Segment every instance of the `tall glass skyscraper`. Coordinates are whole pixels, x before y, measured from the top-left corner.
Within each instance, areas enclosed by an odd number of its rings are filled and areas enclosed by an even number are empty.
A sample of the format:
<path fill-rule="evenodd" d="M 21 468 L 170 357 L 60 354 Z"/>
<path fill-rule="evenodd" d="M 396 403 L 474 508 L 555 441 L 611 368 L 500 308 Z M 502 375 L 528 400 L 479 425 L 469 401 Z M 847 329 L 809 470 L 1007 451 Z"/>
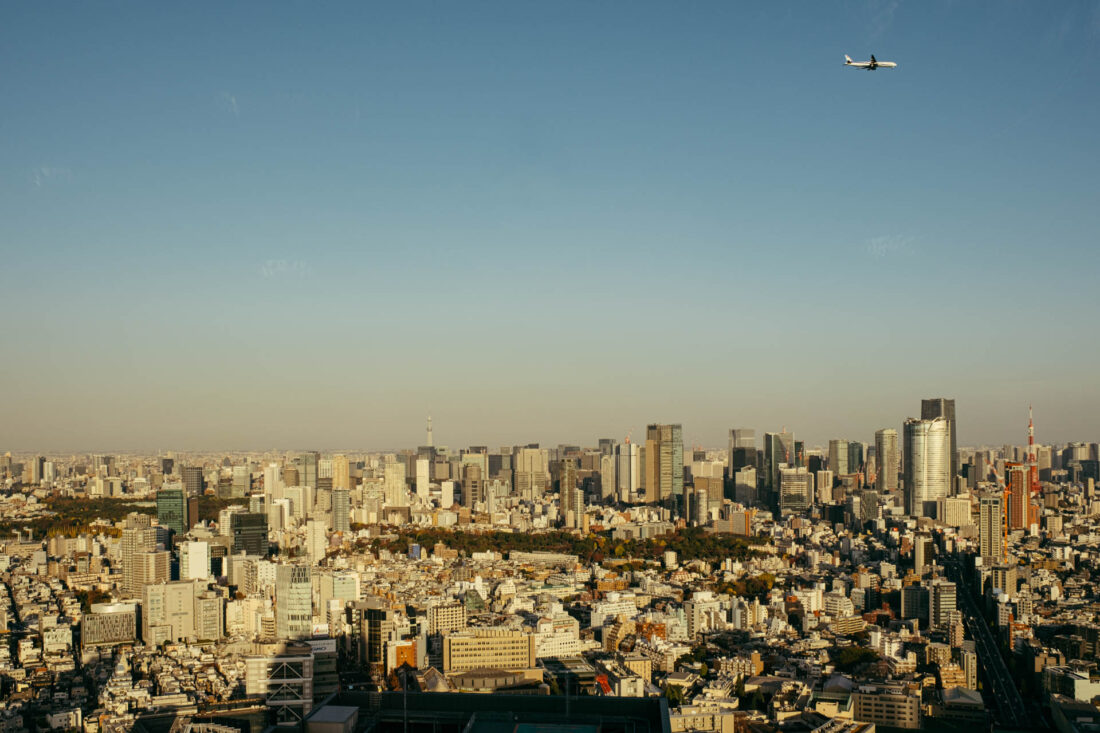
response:
<path fill-rule="evenodd" d="M 945 498 L 950 494 L 950 423 L 944 418 L 938 417 L 930 420 L 909 418 L 904 425 L 904 484 L 907 515 L 934 517 L 938 500 Z"/>
<path fill-rule="evenodd" d="M 931 420 L 935 418 L 943 418 L 948 422 L 950 455 L 949 460 L 949 480 L 953 491 L 953 483 L 959 472 L 959 467 L 957 445 L 956 408 L 954 399 L 936 398 L 922 399 L 921 412 L 921 418 L 925 420 Z"/>
<path fill-rule="evenodd" d="M 182 488 L 166 488 L 157 492 L 156 501 L 158 522 L 169 529 L 177 535 L 182 535 L 189 529 L 187 514 L 187 498 Z"/>

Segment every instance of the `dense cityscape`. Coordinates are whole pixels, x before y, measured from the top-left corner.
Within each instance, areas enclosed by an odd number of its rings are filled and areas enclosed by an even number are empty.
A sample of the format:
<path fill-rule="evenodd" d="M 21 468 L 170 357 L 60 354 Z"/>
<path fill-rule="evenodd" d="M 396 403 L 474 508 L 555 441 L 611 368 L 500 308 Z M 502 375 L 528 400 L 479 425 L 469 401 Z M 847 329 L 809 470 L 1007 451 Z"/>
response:
<path fill-rule="evenodd" d="M 681 424 L 649 424 L 642 440 L 600 438 L 595 444 L 454 448 L 436 445 L 429 417 L 423 446 L 391 453 L 318 452 L 14 455 L 3 456 L 0 621 L 0 730 L 166 730 L 185 722 L 192 730 L 261 730 L 272 724 L 309 730 L 350 730 L 387 714 L 386 695 L 515 695 L 654 699 L 669 731 L 823 731 L 966 728 L 1089 730 L 1100 721 L 1097 656 L 1100 604 L 1094 590 L 1100 541 L 1098 443 L 1042 444 L 1029 421 L 1018 445 L 967 447 L 959 444 L 954 399 L 923 399 L 919 417 L 874 432 L 873 440 L 843 439 L 808 447 L 792 432 L 735 428 L 718 449 L 684 446 Z"/>

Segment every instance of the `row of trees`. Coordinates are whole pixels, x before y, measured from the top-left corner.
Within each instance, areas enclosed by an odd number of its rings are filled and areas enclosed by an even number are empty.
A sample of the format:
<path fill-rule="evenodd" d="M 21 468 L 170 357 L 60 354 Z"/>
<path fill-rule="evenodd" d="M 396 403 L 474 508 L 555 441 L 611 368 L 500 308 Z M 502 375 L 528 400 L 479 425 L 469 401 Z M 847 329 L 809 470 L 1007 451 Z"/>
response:
<path fill-rule="evenodd" d="M 757 538 L 709 533 L 700 528 L 680 529 L 655 538 L 613 541 L 610 532 L 592 533 L 582 536 L 563 531 L 536 533 L 518 533 L 498 531 L 476 532 L 435 528 L 417 528 L 399 531 L 394 538 L 373 540 L 371 548 L 376 551 L 382 549 L 397 553 L 406 553 L 411 545 L 417 544 L 429 551 L 436 543 L 442 543 L 453 549 L 466 553 L 493 551 L 505 553 L 513 551 L 566 553 L 575 555 L 587 562 L 601 562 L 609 557 L 659 560 L 665 551 L 675 551 L 680 562 L 696 560 L 719 561 L 728 558 L 742 560 L 757 556 L 759 552 L 755 547 L 764 541 Z"/>
<path fill-rule="evenodd" d="M 51 496 L 44 499 L 43 504 L 52 514 L 27 520 L 11 519 L 0 521 L 0 534 L 9 535 L 15 530 L 31 530 L 36 538 L 56 536 L 75 536 L 89 532 L 96 521 L 101 520 L 113 523 L 121 521 L 130 513 L 146 514 L 156 518 L 156 504 L 147 499 L 97 498 L 79 498 Z M 245 505 L 249 502 L 246 498 L 220 499 L 213 495 L 204 495 L 199 498 L 198 512 L 200 520 L 216 520 L 220 511 L 232 504 Z"/>

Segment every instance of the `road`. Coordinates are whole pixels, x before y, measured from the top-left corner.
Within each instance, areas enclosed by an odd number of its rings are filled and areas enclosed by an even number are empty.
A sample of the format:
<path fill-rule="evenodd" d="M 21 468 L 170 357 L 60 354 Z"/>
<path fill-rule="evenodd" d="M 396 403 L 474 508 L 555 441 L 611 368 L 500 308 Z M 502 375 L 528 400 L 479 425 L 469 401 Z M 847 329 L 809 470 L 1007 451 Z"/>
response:
<path fill-rule="evenodd" d="M 951 560 L 947 566 L 953 579 L 958 585 L 958 610 L 962 611 L 969 636 L 975 641 L 979 663 L 984 673 L 984 677 L 989 687 L 989 697 L 994 704 L 994 714 L 1000 725 L 1017 729 L 1029 728 L 1031 723 L 1025 704 L 1010 674 L 991 631 L 973 598 L 970 580 L 957 561 Z"/>

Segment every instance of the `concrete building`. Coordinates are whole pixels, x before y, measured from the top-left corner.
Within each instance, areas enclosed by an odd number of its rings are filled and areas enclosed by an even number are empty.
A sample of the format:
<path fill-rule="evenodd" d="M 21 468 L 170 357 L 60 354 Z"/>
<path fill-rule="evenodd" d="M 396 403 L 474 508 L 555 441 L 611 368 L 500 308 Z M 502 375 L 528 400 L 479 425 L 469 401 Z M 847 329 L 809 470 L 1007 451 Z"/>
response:
<path fill-rule="evenodd" d="M 503 629 L 477 629 L 445 634 L 443 638 L 443 672 L 448 674 L 480 669 L 524 670 L 535 668 L 536 650 L 534 635 L 525 632 Z"/>
<path fill-rule="evenodd" d="M 292 640 L 309 638 L 312 633 L 312 586 L 310 565 L 277 565 L 276 574 L 275 601 L 276 635 L 281 640 Z"/>

